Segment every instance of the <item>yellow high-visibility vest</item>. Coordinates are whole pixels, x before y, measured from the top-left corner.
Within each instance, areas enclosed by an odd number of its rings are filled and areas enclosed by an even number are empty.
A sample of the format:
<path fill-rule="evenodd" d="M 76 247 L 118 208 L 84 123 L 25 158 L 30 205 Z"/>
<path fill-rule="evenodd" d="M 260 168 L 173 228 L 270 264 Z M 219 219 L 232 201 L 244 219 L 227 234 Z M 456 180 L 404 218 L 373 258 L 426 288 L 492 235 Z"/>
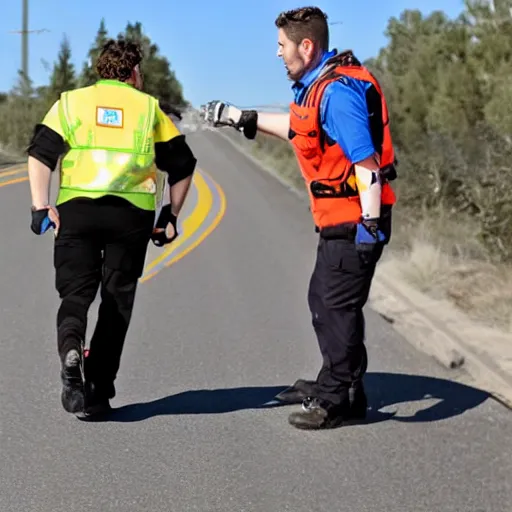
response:
<path fill-rule="evenodd" d="M 128 84 L 114 80 L 100 80 L 94 85 L 63 93 L 42 122 L 61 134 L 69 146 L 69 150 L 62 158 L 60 168 L 60 188 L 56 202 L 57 205 L 77 197 L 98 198 L 108 194 L 125 198 L 137 207 L 147 210 L 155 210 L 157 187 L 157 169 L 154 162 L 154 143 L 168 140 L 180 134 L 176 127 L 159 108 L 157 99 L 140 91 Z"/>

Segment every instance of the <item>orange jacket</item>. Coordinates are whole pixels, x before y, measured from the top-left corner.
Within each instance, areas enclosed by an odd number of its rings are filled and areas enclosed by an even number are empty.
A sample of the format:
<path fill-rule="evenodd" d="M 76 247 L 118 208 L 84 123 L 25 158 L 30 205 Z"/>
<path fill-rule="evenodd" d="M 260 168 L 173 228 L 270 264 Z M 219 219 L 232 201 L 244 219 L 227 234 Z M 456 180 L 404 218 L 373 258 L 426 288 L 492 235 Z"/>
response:
<path fill-rule="evenodd" d="M 383 178 L 381 206 L 392 206 L 396 201 L 396 197 L 386 177 L 388 173 L 390 180 L 395 178 L 395 157 L 390 132 L 387 105 L 380 86 L 377 81 L 365 67 L 356 65 L 343 65 L 343 54 L 334 57 L 328 61 L 317 79 L 311 84 L 301 105 L 292 102 L 290 106 L 290 130 L 289 137 L 295 151 L 301 171 L 307 185 L 314 222 L 318 229 L 349 223 L 358 223 L 361 219 L 361 206 L 355 184 L 354 167 L 344 154 L 339 144 L 329 145 L 325 143 L 325 134 L 321 126 L 320 108 L 322 96 L 327 86 L 342 76 L 346 76 L 372 83 L 380 98 L 382 114 L 377 132 L 371 124 L 372 136 L 382 140 L 382 146 L 377 148 L 376 160 L 379 164 Z"/>

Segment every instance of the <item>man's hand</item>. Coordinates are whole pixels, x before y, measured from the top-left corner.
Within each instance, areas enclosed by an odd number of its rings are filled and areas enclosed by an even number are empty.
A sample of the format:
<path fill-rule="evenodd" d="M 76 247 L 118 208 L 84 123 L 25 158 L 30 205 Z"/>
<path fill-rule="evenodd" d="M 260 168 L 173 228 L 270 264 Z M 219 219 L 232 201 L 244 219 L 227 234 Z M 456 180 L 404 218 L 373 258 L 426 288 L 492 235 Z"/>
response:
<path fill-rule="evenodd" d="M 160 213 L 159 217 L 152 234 L 151 239 L 155 246 L 161 247 L 174 241 L 178 237 L 177 224 L 177 217 L 172 213 L 170 204 L 163 207 Z M 170 226 L 171 230 L 168 230 Z"/>
<path fill-rule="evenodd" d="M 60 218 L 57 210 L 53 206 L 47 205 L 39 208 L 33 207 L 31 211 L 32 213 L 31 230 L 37 235 L 42 235 L 51 228 L 53 228 L 55 232 L 55 236 L 57 237 L 60 226 Z"/>
<path fill-rule="evenodd" d="M 207 124 L 215 127 L 220 126 L 231 126 L 240 131 L 249 139 L 255 139 L 257 128 L 258 112 L 251 110 L 242 110 L 226 102 L 216 100 L 208 103 L 202 108 L 201 116 Z"/>
<path fill-rule="evenodd" d="M 356 249 L 364 262 L 369 263 L 372 261 L 373 253 L 378 244 L 386 243 L 386 237 L 378 227 L 378 219 L 372 219 L 370 220 L 366 220 L 357 225 L 356 237 L 355 241 L 356 245 Z"/>
<path fill-rule="evenodd" d="M 216 100 L 210 102 L 205 105 L 202 112 L 202 116 L 205 122 L 213 126 L 236 126 L 240 120 L 242 114 L 241 110 L 225 102 Z"/>

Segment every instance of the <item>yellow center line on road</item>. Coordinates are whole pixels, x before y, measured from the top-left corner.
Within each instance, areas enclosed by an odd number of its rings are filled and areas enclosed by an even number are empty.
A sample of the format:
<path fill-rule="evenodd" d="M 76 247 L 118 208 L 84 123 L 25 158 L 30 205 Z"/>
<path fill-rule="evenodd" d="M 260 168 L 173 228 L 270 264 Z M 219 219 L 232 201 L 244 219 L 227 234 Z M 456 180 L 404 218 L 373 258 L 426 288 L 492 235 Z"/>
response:
<path fill-rule="evenodd" d="M 5 186 L 22 182 L 29 180 L 28 175 L 18 178 L 8 180 L 4 181 L 3 178 L 27 173 L 27 169 L 26 164 L 22 164 L 18 165 L 12 166 L 5 168 L 10 170 L 2 171 L 0 169 L 0 188 Z"/>
<path fill-rule="evenodd" d="M 215 186 L 220 199 L 220 203 L 219 210 L 214 218 L 211 223 L 199 237 L 188 247 L 165 264 L 166 267 L 170 266 L 190 252 L 207 238 L 212 231 L 216 228 L 222 219 L 225 213 L 226 209 L 226 200 L 225 195 L 220 185 L 210 178 Z"/>
<path fill-rule="evenodd" d="M 26 181 L 28 181 L 28 176 L 23 177 L 14 179 L 13 179 L 6 181 L 0 181 L 0 188 L 5 186 L 14 184 Z"/>
<path fill-rule="evenodd" d="M 201 175 L 201 171 L 194 173 L 194 182 L 197 192 L 197 199 L 195 209 L 184 219 L 182 228 L 183 232 L 166 250 L 165 248 L 162 254 L 149 263 L 144 270 L 144 274 L 150 272 L 158 265 L 166 260 L 170 255 L 178 250 L 201 226 L 209 214 L 213 204 L 213 195 L 205 180 Z M 158 273 L 158 270 L 140 278 L 141 283 L 148 281 Z M 178 253 L 175 257 L 177 261 L 182 258 L 185 254 Z"/>
<path fill-rule="evenodd" d="M 12 170 L 7 171 L 1 171 L 0 169 L 0 179 L 5 177 L 20 174 L 29 172 L 27 170 L 26 164 L 22 166 L 15 166 L 7 168 Z"/>

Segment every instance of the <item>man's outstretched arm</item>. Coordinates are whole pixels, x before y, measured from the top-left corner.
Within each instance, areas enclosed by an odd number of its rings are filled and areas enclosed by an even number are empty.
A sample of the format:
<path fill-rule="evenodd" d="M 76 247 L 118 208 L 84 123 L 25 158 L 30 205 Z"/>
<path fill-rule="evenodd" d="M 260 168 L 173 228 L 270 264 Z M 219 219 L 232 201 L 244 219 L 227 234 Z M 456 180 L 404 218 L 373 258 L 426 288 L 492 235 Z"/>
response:
<path fill-rule="evenodd" d="M 282 113 L 260 112 L 253 110 L 242 110 L 230 104 L 218 101 L 214 101 L 206 104 L 203 115 L 206 121 L 215 126 L 224 125 L 230 125 L 243 132 L 248 139 L 254 139 L 258 130 L 288 142 L 288 135 L 290 124 L 289 113 Z"/>
<path fill-rule="evenodd" d="M 275 113 L 257 112 L 257 125 L 258 131 L 274 136 L 286 141 L 289 141 L 288 136 L 290 125 L 290 115 L 287 113 Z"/>

